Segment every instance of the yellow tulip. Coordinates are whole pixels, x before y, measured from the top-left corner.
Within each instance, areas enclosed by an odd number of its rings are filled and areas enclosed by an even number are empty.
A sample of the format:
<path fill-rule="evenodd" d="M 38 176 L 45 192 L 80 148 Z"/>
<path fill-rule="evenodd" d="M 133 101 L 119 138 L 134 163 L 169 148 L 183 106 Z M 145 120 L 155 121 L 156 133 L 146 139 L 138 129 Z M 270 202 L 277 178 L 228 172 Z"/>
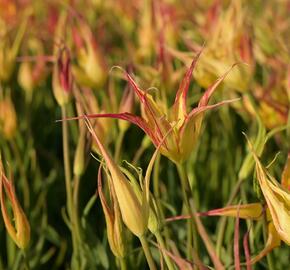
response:
<path fill-rule="evenodd" d="M 140 100 L 141 104 L 142 117 L 133 114 L 128 112 L 120 113 L 95 114 L 85 115 L 89 118 L 98 118 L 102 117 L 122 119 L 130 122 L 140 127 L 150 138 L 156 147 L 158 146 L 168 132 L 172 130 L 161 145 L 160 152 L 176 163 L 181 163 L 185 161 L 193 150 L 196 145 L 201 129 L 202 122 L 206 111 L 230 102 L 235 100 L 228 100 L 212 105 L 208 105 L 209 99 L 220 84 L 235 65 L 234 65 L 221 77 L 211 86 L 208 88 L 200 100 L 197 107 L 187 114 L 186 105 L 187 95 L 193 70 L 201 52 L 200 52 L 192 62 L 192 63 L 181 83 L 176 95 L 174 105 L 165 113 L 151 95 L 145 91 L 141 90 L 129 74 L 126 74 L 128 81 Z M 81 118 L 83 117 L 77 117 L 74 119 Z"/>

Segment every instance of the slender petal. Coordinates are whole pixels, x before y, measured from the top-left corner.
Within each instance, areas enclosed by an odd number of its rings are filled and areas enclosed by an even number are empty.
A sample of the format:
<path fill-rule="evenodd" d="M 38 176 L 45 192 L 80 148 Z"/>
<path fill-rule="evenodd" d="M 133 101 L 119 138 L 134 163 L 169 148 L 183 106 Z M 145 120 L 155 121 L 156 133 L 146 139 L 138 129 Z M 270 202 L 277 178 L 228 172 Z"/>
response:
<path fill-rule="evenodd" d="M 253 203 L 249 204 L 229 206 L 228 206 L 224 208 L 217 209 L 208 211 L 204 213 L 204 215 L 211 216 L 222 216 L 237 217 L 237 216 L 239 212 L 239 218 L 245 219 L 249 219 L 258 220 L 262 219 L 263 215 L 262 215 L 264 210 L 262 204 L 258 203 Z"/>
<path fill-rule="evenodd" d="M 220 78 L 219 77 L 213 85 L 208 88 L 202 97 L 199 102 L 198 107 L 207 105 L 209 101 L 210 98 L 214 92 L 217 88 L 223 81 L 230 72 L 238 63 L 234 63 Z"/>
<path fill-rule="evenodd" d="M 186 100 L 189 87 L 192 74 L 200 55 L 201 55 L 202 51 L 202 49 L 193 60 L 190 67 L 186 73 L 180 85 L 176 95 L 173 107 L 173 112 L 175 119 L 174 118 L 175 121 L 179 120 L 179 121 L 183 122 L 184 118 L 187 114 L 186 109 Z"/>

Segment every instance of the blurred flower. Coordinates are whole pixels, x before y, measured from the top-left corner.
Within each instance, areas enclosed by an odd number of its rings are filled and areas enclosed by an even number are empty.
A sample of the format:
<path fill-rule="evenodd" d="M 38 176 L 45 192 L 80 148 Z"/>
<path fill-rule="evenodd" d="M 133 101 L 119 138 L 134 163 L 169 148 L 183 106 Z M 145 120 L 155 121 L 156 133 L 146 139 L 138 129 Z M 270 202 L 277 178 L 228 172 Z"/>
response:
<path fill-rule="evenodd" d="M 5 226 L 10 236 L 19 248 L 24 249 L 28 246 L 30 238 L 30 226 L 26 216 L 17 198 L 15 191 L 14 185 L 12 179 L 8 180 L 4 172 L 3 167 L 2 161 L 0 158 L 0 194 L 1 210 Z M 10 217 L 6 206 L 4 193 L 3 190 L 3 186 L 8 199 L 11 204 L 13 215 L 12 220 Z"/>
<path fill-rule="evenodd" d="M 82 88 L 79 92 L 79 90 L 74 91 L 74 96 L 76 100 L 77 104 L 78 112 L 79 115 L 84 114 L 86 115 L 95 112 L 103 113 L 109 110 L 108 105 L 108 101 L 104 95 L 103 100 L 102 105 L 100 105 L 94 92 L 89 88 Z M 101 118 L 92 120 L 92 125 L 98 137 L 103 144 L 107 145 L 111 142 L 112 138 L 111 134 L 112 128 L 112 119 Z M 92 150 L 100 154 L 97 144 L 94 140 L 92 143 Z"/>
<path fill-rule="evenodd" d="M 194 71 L 194 75 L 198 83 L 203 87 L 208 87 L 227 70 L 227 67 L 233 63 L 242 62 L 249 64 L 249 66 L 241 65 L 239 69 L 234 69 L 224 81 L 224 85 L 242 92 L 248 90 L 249 84 L 254 68 L 254 60 L 252 50 L 252 42 L 249 29 L 246 22 L 247 16 L 246 10 L 241 0 L 236 1 L 230 1 L 227 9 L 223 10 L 224 1 L 214 1 L 212 6 L 209 10 L 207 15 L 201 23 L 200 27 L 201 31 L 202 41 L 206 43 L 203 55 L 198 66 Z M 189 47 L 194 50 L 199 47 L 198 43 L 190 40 L 190 42 L 187 41 Z M 190 55 L 184 54 L 184 58 L 179 58 L 187 64 L 191 61 Z M 177 51 L 170 49 L 171 53 L 177 57 L 181 56 Z"/>
<path fill-rule="evenodd" d="M 137 116 L 127 112 L 115 114 L 95 114 L 87 115 L 88 118 L 94 118 L 103 117 L 116 118 L 126 120 L 138 126 L 149 136 L 156 147 L 158 146 L 165 135 L 169 130 L 174 129 L 165 140 L 163 145 L 161 147 L 160 152 L 176 163 L 179 163 L 185 161 L 193 150 L 196 145 L 200 132 L 204 116 L 204 112 L 208 110 L 233 101 L 233 100 L 224 101 L 213 105 L 208 105 L 209 100 L 216 89 L 233 67 L 233 66 L 209 88 L 206 91 L 200 100 L 198 106 L 189 113 L 186 110 L 186 102 L 191 76 L 197 60 L 200 54 L 200 52 L 192 62 L 192 63 L 180 85 L 176 95 L 174 104 L 168 112 L 153 100 L 152 95 L 140 89 L 129 74 L 126 75 L 128 80 L 141 102 L 142 117 Z"/>
<path fill-rule="evenodd" d="M 11 45 L 8 37 L 7 31 L 5 28 L 0 26 L 0 82 L 5 82 L 5 83 L 9 81 L 11 77 L 15 67 L 16 57 L 18 53 L 24 34 L 27 26 L 27 15 L 22 23 L 21 21 L 19 28 L 18 26 L 18 29 L 14 41 Z"/>
<path fill-rule="evenodd" d="M 70 52 L 69 52 L 67 48 L 64 48 L 60 49 L 56 57 L 56 61 L 54 65 L 53 72 L 53 92 L 56 99 L 59 105 L 62 106 L 66 104 L 69 100 L 71 96 L 72 86 L 71 64 Z"/>
<path fill-rule="evenodd" d="M 4 137 L 4 138 L 9 139 L 13 138 L 16 132 L 17 126 L 17 118 L 16 111 L 10 96 L 7 96 L 2 99 L 0 97 L 0 133 L 2 133 Z"/>
<path fill-rule="evenodd" d="M 106 65 L 105 60 L 96 40 L 93 35 L 91 30 L 87 24 L 80 19 L 78 27 L 73 28 L 73 36 L 76 46 L 76 63 L 74 63 L 72 67 L 72 71 L 77 82 L 82 86 L 97 88 L 98 87 L 102 87 L 106 79 L 107 74 L 106 69 Z"/>
<path fill-rule="evenodd" d="M 33 54 L 28 56 L 27 55 L 27 60 L 25 56 L 20 58 L 23 62 L 20 63 L 18 75 L 18 82 L 25 92 L 28 100 L 31 100 L 34 89 L 41 83 L 45 76 L 45 72 L 46 58 L 50 58 L 45 56 L 44 55 L 44 51 L 43 44 L 39 40 L 34 38 L 30 38 L 27 42 L 28 46 L 28 50 Z M 32 57 L 32 61 L 28 58 Z"/>

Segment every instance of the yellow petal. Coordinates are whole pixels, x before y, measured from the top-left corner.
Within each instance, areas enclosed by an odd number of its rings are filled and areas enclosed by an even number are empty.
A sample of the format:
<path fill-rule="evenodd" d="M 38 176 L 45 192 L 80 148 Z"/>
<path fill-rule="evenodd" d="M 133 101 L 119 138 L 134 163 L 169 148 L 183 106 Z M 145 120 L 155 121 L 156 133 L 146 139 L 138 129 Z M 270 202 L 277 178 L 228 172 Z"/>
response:
<path fill-rule="evenodd" d="M 288 154 L 287 161 L 284 168 L 282 175 L 282 178 L 281 185 L 290 191 L 290 151 Z"/>
<path fill-rule="evenodd" d="M 289 191 L 283 188 L 266 170 L 262 165 L 259 160 L 257 156 L 253 153 L 256 162 L 256 166 L 257 176 L 262 191 L 266 201 L 275 227 L 280 236 L 281 239 L 289 245 L 290 245 L 290 195 Z"/>

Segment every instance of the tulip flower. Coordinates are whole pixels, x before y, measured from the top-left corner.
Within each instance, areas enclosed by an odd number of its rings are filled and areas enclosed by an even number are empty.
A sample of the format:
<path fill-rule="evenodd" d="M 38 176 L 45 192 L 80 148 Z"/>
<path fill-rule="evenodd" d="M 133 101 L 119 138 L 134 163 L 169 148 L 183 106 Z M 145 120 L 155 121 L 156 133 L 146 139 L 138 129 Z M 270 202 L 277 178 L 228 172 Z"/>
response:
<path fill-rule="evenodd" d="M 288 245 L 290 245 L 290 203 L 289 180 L 289 169 L 290 159 L 289 155 L 282 177 L 282 184 L 279 184 L 269 173 L 261 163 L 256 154 L 252 151 L 256 164 L 257 178 L 266 202 L 265 208 L 261 203 L 255 203 L 240 205 L 229 206 L 224 208 L 212 210 L 205 213 L 205 215 L 212 216 L 224 216 L 237 217 L 245 219 L 260 220 L 263 218 L 263 213 L 265 213 L 268 224 L 268 238 L 264 248 L 257 256 L 251 259 L 251 265 L 258 261 L 273 249 L 280 246 L 282 240 Z"/>
<path fill-rule="evenodd" d="M 14 186 L 12 179 L 9 181 L 4 172 L 3 167 L 2 161 L 0 159 L 0 196 L 1 210 L 5 226 L 10 236 L 19 248 L 24 249 L 28 246 L 30 238 L 30 226 L 26 216 L 17 198 Z M 12 208 L 13 216 L 12 221 L 8 212 L 5 201 L 5 197 L 3 187 L 6 193 L 7 197 L 11 204 Z"/>
<path fill-rule="evenodd" d="M 201 52 L 195 57 L 195 58 L 182 81 L 176 95 L 174 105 L 165 113 L 149 93 L 139 88 L 138 86 L 130 75 L 126 73 L 127 79 L 137 95 L 141 103 L 142 117 L 127 112 L 119 113 L 95 114 L 86 115 L 87 118 L 95 118 L 104 117 L 122 119 L 130 122 L 140 127 L 150 138 L 156 147 L 160 144 L 166 134 L 172 129 L 172 131 L 166 138 L 160 149 L 161 153 L 166 156 L 174 162 L 179 164 L 186 160 L 196 145 L 197 140 L 199 136 L 204 116 L 206 111 L 236 100 L 228 100 L 212 105 L 208 105 L 209 100 L 212 95 L 219 85 L 234 66 L 234 65 L 221 77 L 211 86 L 208 88 L 200 100 L 197 107 L 191 110 L 191 112 L 187 113 L 186 106 L 187 94 L 189 87 L 191 75 Z M 72 119 L 79 119 L 85 117 L 81 116 Z"/>

